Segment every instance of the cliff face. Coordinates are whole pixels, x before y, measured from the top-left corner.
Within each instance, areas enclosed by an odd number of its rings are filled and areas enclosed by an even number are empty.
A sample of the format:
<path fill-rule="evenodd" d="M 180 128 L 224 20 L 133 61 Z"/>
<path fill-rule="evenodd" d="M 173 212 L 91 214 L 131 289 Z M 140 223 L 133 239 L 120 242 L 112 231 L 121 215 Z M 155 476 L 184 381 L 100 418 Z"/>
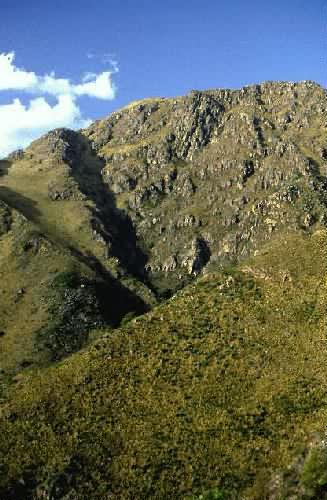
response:
<path fill-rule="evenodd" d="M 133 104 L 103 121 L 97 122 L 83 133 L 91 143 L 92 148 L 103 163 L 102 176 L 104 182 L 112 194 L 118 207 L 128 215 L 147 258 L 144 269 L 148 280 L 160 289 L 174 288 L 187 277 L 226 262 L 238 260 L 254 251 L 275 232 L 285 228 L 309 231 L 316 225 L 326 222 L 326 112 L 327 103 L 325 90 L 312 83 L 305 82 L 300 84 L 268 83 L 233 91 L 222 90 L 203 92 L 192 92 L 186 97 L 174 99 L 156 99 Z"/>
<path fill-rule="evenodd" d="M 234 91 L 222 90 L 203 92 L 191 92 L 189 96 L 175 99 L 149 99 L 129 106 L 79 133 L 63 130 L 53 132 L 35 142 L 23 155 L 20 164 L 26 177 L 36 164 L 46 177 L 49 199 L 58 203 L 65 200 L 94 202 L 96 213 L 92 221 L 109 258 L 115 254 L 122 264 L 136 274 L 147 277 L 150 283 L 158 278 L 163 282 L 198 273 L 210 262 L 214 264 L 237 259 L 251 252 L 274 232 L 284 227 L 308 230 L 316 224 L 324 224 L 327 217 L 325 196 L 327 155 L 325 135 L 327 98 L 323 89 L 311 82 L 296 83 L 268 83 Z"/>

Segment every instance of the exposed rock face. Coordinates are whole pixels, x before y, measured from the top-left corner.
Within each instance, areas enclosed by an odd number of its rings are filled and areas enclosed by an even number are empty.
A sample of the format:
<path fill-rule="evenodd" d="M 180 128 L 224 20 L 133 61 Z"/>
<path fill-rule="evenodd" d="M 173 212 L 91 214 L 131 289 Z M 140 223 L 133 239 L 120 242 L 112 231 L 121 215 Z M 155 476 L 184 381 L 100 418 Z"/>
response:
<path fill-rule="evenodd" d="M 163 284 L 168 273 L 178 281 L 189 275 L 197 274 L 209 262 L 218 265 L 244 257 L 252 252 L 274 232 L 287 228 L 311 231 L 314 226 L 327 221 L 327 160 L 325 135 L 327 100 L 325 91 L 313 82 L 289 83 L 269 82 L 236 90 L 191 91 L 187 96 L 174 99 L 150 99 L 131 105 L 92 125 L 81 133 L 63 129 L 54 130 L 34 143 L 25 151 L 12 155 L 12 160 L 23 161 L 29 158 L 34 164 L 49 168 L 48 197 L 53 201 L 95 202 L 97 213 L 90 216 L 90 225 L 97 241 L 104 244 L 103 257 L 113 257 L 130 270 L 154 285 L 153 272 L 161 274 L 160 280 Z M 208 258 L 200 259 L 202 264 L 191 264 L 195 239 L 206 241 Z M 142 247 L 143 259 L 139 259 L 137 247 Z M 92 226 L 95 219 L 100 231 Z"/>
<path fill-rule="evenodd" d="M 196 238 L 196 239 L 192 241 L 192 245 L 190 251 L 187 255 L 182 261 L 182 266 L 187 268 L 188 273 L 196 275 L 200 272 L 210 259 L 210 251 L 207 244 L 204 240 L 200 238 Z"/>
<path fill-rule="evenodd" d="M 326 224 L 326 141 L 323 131 L 326 124 L 325 112 L 327 108 L 326 92 L 313 82 L 289 83 L 269 82 L 236 90 L 192 91 L 188 96 L 175 99 L 150 99 L 125 108 L 106 119 L 95 123 L 83 132 L 104 164 L 102 172 L 103 180 L 114 194 L 117 205 L 126 212 L 131 219 L 148 257 L 149 280 L 153 271 L 178 275 L 194 274 L 193 265 L 185 265 L 185 254 L 192 253 L 193 237 L 204 237 L 211 262 L 219 264 L 244 257 L 253 251 L 274 232 L 286 228 L 310 230 L 317 224 Z M 201 226 L 201 236 L 196 228 Z"/>
<path fill-rule="evenodd" d="M 63 128 L 61 129 L 56 129 L 50 132 L 40 139 L 34 142 L 33 152 L 33 156 L 40 159 L 43 159 L 44 155 L 48 154 L 53 159 L 55 159 L 59 162 L 64 162 L 69 165 L 72 166 L 74 162 L 84 148 L 78 133 L 68 129 Z"/>

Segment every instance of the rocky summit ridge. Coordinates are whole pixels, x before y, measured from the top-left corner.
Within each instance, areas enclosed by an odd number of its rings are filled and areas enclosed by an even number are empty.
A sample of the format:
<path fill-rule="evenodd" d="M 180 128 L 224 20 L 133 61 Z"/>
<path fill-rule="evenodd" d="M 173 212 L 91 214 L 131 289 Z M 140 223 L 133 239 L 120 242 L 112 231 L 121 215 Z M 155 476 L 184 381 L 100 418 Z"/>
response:
<path fill-rule="evenodd" d="M 311 81 L 298 82 L 267 82 L 234 90 L 191 91 L 188 95 L 174 98 L 151 98 L 133 103 L 82 130 L 55 129 L 0 162 L 0 428 L 5 436 L 3 450 L 12 450 L 13 457 L 0 460 L 0 498 L 109 498 L 271 498 L 324 498 L 326 477 L 315 463 L 327 463 L 322 451 L 326 380 L 322 370 L 327 354 L 320 341 L 325 334 L 325 257 L 327 222 L 327 90 Z M 34 432 L 47 436 L 50 446 L 18 454 L 30 439 L 36 445 Z M 89 428 L 98 441 L 98 451 L 90 452 Z M 137 423 L 145 441 L 133 438 L 131 428 Z M 55 446 L 62 424 L 62 454 Z M 159 398 L 166 398 L 170 422 Z M 223 456 L 221 472 L 215 454 Z M 120 409 L 128 406 L 130 417 Z"/>
<path fill-rule="evenodd" d="M 147 259 L 145 270 L 150 282 L 183 280 L 186 276 L 197 274 L 210 264 L 218 264 L 245 256 L 252 252 L 275 231 L 283 227 L 308 229 L 324 219 L 325 148 L 324 138 L 326 94 L 323 89 L 311 82 L 296 84 L 270 82 L 234 91 L 192 92 L 184 98 L 147 101 L 133 105 L 92 126 L 82 133 L 91 141 L 91 147 L 103 161 L 102 175 L 104 182 L 115 196 L 118 207 L 127 213 L 136 229 L 139 240 L 144 242 Z"/>

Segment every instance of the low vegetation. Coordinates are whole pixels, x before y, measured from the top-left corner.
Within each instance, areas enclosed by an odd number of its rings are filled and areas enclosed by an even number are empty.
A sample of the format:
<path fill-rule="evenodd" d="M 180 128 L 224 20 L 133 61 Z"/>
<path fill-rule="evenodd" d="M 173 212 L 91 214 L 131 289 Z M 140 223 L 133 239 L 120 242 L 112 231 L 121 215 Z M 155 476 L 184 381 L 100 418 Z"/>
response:
<path fill-rule="evenodd" d="M 248 264 L 245 270 L 231 269 L 204 277 L 146 315 L 132 319 L 119 329 L 104 334 L 89 348 L 48 369 L 26 373 L 10 388 L 11 396 L 4 406 L 0 429 L 2 438 L 1 457 L 2 498 L 65 498 L 163 498 L 238 498 L 261 499 L 273 491 L 273 474 L 286 469 L 297 457 L 301 446 L 307 447 L 307 458 L 298 474 L 297 483 L 308 495 L 321 490 L 325 486 L 324 459 L 309 447 L 311 437 L 324 431 L 327 397 L 325 323 L 327 234 L 322 230 L 309 237 L 290 235 L 276 239 Z M 55 282 L 59 285 L 71 283 L 71 276 L 57 276 Z M 284 492 L 289 487 L 284 477 Z"/>

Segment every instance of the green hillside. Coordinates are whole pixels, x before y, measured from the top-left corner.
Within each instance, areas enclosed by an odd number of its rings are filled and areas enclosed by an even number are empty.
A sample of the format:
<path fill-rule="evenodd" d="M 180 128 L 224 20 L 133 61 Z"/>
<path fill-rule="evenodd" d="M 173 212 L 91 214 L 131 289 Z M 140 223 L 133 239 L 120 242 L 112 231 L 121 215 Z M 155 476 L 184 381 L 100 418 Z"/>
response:
<path fill-rule="evenodd" d="M 323 498 L 327 478 L 325 468 L 327 457 L 324 445 L 327 393 L 326 363 L 327 359 L 326 330 L 327 231 L 317 231 L 310 237 L 293 234 L 276 238 L 241 269 L 232 269 L 207 275 L 146 315 L 132 320 L 120 329 L 108 332 L 90 347 L 53 367 L 21 375 L 10 388 L 10 395 L 3 405 L 1 425 L 2 498 L 72 498 L 76 499 L 195 498 L 211 490 L 205 498 L 292 498 Z"/>

